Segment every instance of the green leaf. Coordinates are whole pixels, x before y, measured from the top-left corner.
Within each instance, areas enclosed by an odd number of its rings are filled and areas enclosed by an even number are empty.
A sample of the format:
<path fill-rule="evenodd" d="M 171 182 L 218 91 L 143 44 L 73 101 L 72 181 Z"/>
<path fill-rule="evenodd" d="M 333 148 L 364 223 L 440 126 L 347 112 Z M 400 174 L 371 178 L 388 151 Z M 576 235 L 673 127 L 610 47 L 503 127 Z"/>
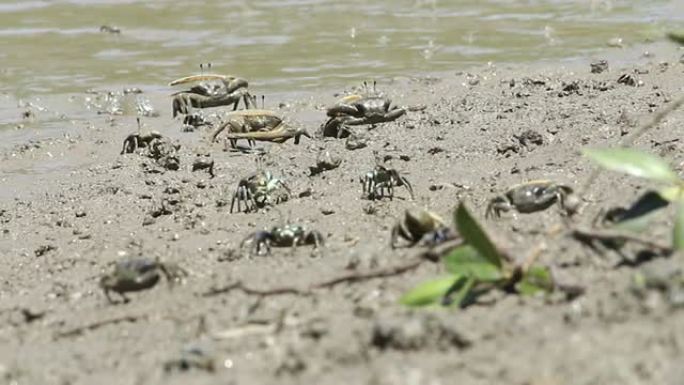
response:
<path fill-rule="evenodd" d="M 549 293 L 553 291 L 554 287 L 554 282 L 549 269 L 542 266 L 532 266 L 523 277 L 516 285 L 516 289 L 521 295 L 528 296 L 535 295 L 538 293 Z"/>
<path fill-rule="evenodd" d="M 471 295 L 471 291 L 475 285 L 477 281 L 474 277 L 470 276 L 471 277 L 461 277 L 456 280 L 442 298 L 441 304 L 445 306 L 465 307 L 468 303 L 472 303 L 473 299 Z"/>
<path fill-rule="evenodd" d="M 472 216 L 466 207 L 465 203 L 461 202 L 458 207 L 455 214 L 455 221 L 457 229 L 467 244 L 471 245 L 484 258 L 491 264 L 501 270 L 502 264 L 502 258 L 498 250 L 479 224 Z"/>
<path fill-rule="evenodd" d="M 670 202 L 662 197 L 660 193 L 652 190 L 649 190 L 644 193 L 631 205 L 625 209 L 612 209 L 606 216 L 607 226 L 620 230 L 635 232 L 641 232 L 646 230 L 655 216 L 668 206 Z"/>
<path fill-rule="evenodd" d="M 670 202 L 674 202 L 680 200 L 684 200 L 684 188 L 677 186 L 668 186 L 658 190 L 659 195 L 664 199 Z"/>
<path fill-rule="evenodd" d="M 684 30 L 680 30 L 678 31 L 671 31 L 666 34 L 667 38 L 676 43 L 681 44 L 679 45 L 684 45 Z"/>
<path fill-rule="evenodd" d="M 480 281 L 496 281 L 502 278 L 502 274 L 500 268 L 485 258 L 471 245 L 464 245 L 454 249 L 451 253 L 444 257 L 444 261 L 447 269 L 452 274 L 475 278 Z"/>
<path fill-rule="evenodd" d="M 428 281 L 420 284 L 401 297 L 400 303 L 404 305 L 416 307 L 440 303 L 441 300 L 460 277 L 456 276 L 449 276 Z"/>
<path fill-rule="evenodd" d="M 659 181 L 673 183 L 679 183 L 679 178 L 677 175 L 663 159 L 645 152 L 628 148 L 613 148 L 609 149 L 586 149 L 583 151 L 585 155 L 606 169 L 625 173 L 639 177 L 647 178 Z"/>
<path fill-rule="evenodd" d="M 677 208 L 675 223 L 673 231 L 673 248 L 678 251 L 684 251 L 684 201 L 679 201 Z"/>
<path fill-rule="evenodd" d="M 644 231 L 648 229 L 651 223 L 655 216 L 659 212 L 652 212 L 642 216 L 631 219 L 618 222 L 608 227 L 618 230 L 621 230 L 634 233 L 639 233 Z"/>

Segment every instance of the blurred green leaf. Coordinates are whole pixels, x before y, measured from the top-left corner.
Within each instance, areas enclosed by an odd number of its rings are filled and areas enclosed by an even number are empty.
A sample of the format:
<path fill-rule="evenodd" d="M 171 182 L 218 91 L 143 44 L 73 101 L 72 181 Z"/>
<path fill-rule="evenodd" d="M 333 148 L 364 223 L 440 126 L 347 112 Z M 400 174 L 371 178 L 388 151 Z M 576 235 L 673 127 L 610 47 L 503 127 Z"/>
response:
<path fill-rule="evenodd" d="M 639 233 L 647 230 L 651 223 L 654 217 L 657 212 L 652 212 L 639 217 L 635 218 L 618 222 L 608 227 L 618 230 L 623 230 L 629 232 L 635 233 Z"/>
<path fill-rule="evenodd" d="M 628 148 L 612 148 L 610 149 L 584 149 L 584 155 L 593 160 L 603 167 L 609 170 L 627 173 L 634 176 L 646 178 L 664 182 L 677 183 L 681 181 L 677 175 L 663 159 L 645 152 Z"/>
<path fill-rule="evenodd" d="M 469 277 L 461 277 L 452 284 L 452 285 L 442 298 L 441 304 L 445 306 L 461 307 L 465 307 L 468 303 L 472 303 L 473 299 L 470 294 L 477 280 L 471 276 Z"/>
<path fill-rule="evenodd" d="M 497 249 L 478 222 L 474 219 L 466 207 L 465 203 L 461 202 L 458 207 L 455 213 L 455 221 L 457 229 L 467 244 L 471 245 L 485 259 L 491 264 L 501 270 L 502 264 L 502 258 Z"/>
<path fill-rule="evenodd" d="M 444 258 L 444 260 L 447 270 L 451 273 L 468 277 L 471 276 L 480 281 L 495 281 L 501 279 L 502 275 L 500 268 L 492 263 L 486 258 L 484 258 L 472 245 L 463 245 L 454 250 Z"/>
<path fill-rule="evenodd" d="M 528 271 L 516 285 L 516 289 L 521 295 L 530 296 L 539 293 L 549 293 L 553 291 L 554 287 L 554 282 L 550 271 L 547 267 L 539 266 L 533 266 Z"/>
<path fill-rule="evenodd" d="M 668 186 L 658 190 L 659 195 L 664 199 L 670 202 L 674 202 L 680 200 L 684 200 L 684 188 L 677 186 Z"/>
<path fill-rule="evenodd" d="M 633 232 L 641 232 L 647 229 L 655 215 L 660 212 L 669 205 L 669 201 L 663 198 L 660 193 L 652 190 L 648 190 L 639 197 L 632 205 L 625 209 L 619 208 L 612 209 L 606 214 L 605 219 L 608 222 L 606 227 Z"/>
<path fill-rule="evenodd" d="M 440 302 L 458 280 L 463 277 L 453 276 L 439 278 L 422 283 L 417 286 L 401 297 L 400 303 L 404 305 L 417 307 L 440 303 Z"/>
<path fill-rule="evenodd" d="M 684 45 L 684 30 L 679 30 L 677 31 L 671 31 L 666 34 L 667 38 L 676 43 L 681 44 L 679 45 Z"/>
<path fill-rule="evenodd" d="M 673 248 L 678 251 L 684 251 L 684 201 L 679 201 L 677 208 L 675 223 L 673 231 Z"/>

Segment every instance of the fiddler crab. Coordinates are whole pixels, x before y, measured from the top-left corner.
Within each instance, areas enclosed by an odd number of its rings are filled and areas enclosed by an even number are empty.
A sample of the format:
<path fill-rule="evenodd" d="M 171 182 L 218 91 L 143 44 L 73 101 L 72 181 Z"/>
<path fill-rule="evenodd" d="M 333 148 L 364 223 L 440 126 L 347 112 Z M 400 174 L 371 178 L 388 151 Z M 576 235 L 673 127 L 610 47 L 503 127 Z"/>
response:
<path fill-rule="evenodd" d="M 215 131 L 211 137 L 211 142 L 215 141 L 217 137 L 221 132 L 226 131 L 225 137 L 229 140 L 233 148 L 237 148 L 237 139 L 246 139 L 251 147 L 255 141 L 268 141 L 276 143 L 282 143 L 294 137 L 294 143 L 299 144 L 301 136 L 311 138 L 310 134 L 304 129 L 291 127 L 284 123 L 282 118 L 272 111 L 260 109 L 250 109 L 248 110 L 232 111 L 225 115 L 226 119 Z"/>
<path fill-rule="evenodd" d="M 207 154 L 197 154 L 197 155 L 192 165 L 191 171 L 195 171 L 202 170 L 207 170 L 211 178 L 215 177 L 214 170 L 215 163 L 213 159 Z"/>
<path fill-rule="evenodd" d="M 172 94 L 173 100 L 172 104 L 173 118 L 180 114 L 188 114 L 192 112 L 192 108 L 204 108 L 224 106 L 232 104 L 235 111 L 240 101 L 244 102 L 246 108 L 255 108 L 255 104 L 254 100 L 247 89 L 249 83 L 244 79 L 234 76 L 211 74 L 202 74 L 184 77 L 173 81 L 168 86 L 177 86 L 190 83 L 195 85 L 189 89 Z"/>
<path fill-rule="evenodd" d="M 514 210 L 520 213 L 531 213 L 544 210 L 557 203 L 570 215 L 574 213 L 577 209 L 579 204 L 574 197 L 570 199 L 573 189 L 566 185 L 558 184 L 552 181 L 546 180 L 536 180 L 513 186 L 507 190 L 504 194 L 491 199 L 486 209 L 485 217 L 490 218 L 493 216 L 500 217 L 502 212 L 506 212 Z"/>
<path fill-rule="evenodd" d="M 410 247 L 420 243 L 433 246 L 456 237 L 455 232 L 445 224 L 445 222 L 438 215 L 427 210 L 406 210 L 404 218 L 396 223 L 391 232 L 391 248 L 401 247 L 400 238 L 408 242 L 407 246 Z"/>
<path fill-rule="evenodd" d="M 394 187 L 404 186 L 408 190 L 411 199 L 414 199 L 414 194 L 412 186 L 408 180 L 405 177 L 401 176 L 397 170 L 388 168 L 382 165 L 377 165 L 373 171 L 367 173 L 359 179 L 363 186 L 363 193 L 366 198 L 372 200 L 380 199 L 386 196 L 393 200 L 394 194 Z"/>
<path fill-rule="evenodd" d="M 425 109 L 425 106 L 418 106 L 404 107 L 392 106 L 392 100 L 375 90 L 375 81 L 371 92 L 366 82 L 364 82 L 364 86 L 365 92 L 345 96 L 332 106 L 328 108 L 326 113 L 329 118 L 322 126 L 322 130 L 323 136 L 328 137 L 344 138 L 350 135 L 351 131 L 347 126 L 370 125 L 391 122 L 406 114 L 407 111 L 420 111 Z"/>
<path fill-rule="evenodd" d="M 269 171 L 259 171 L 251 176 L 241 179 L 231 201 L 230 213 L 233 213 L 237 201 L 237 211 L 242 212 L 242 203 L 244 203 L 246 213 L 265 206 L 268 204 L 277 204 L 287 201 L 291 195 L 291 191 L 287 185 L 281 180 L 274 177 Z"/>
<path fill-rule="evenodd" d="M 138 117 L 137 121 L 138 127 L 138 132 L 130 134 L 124 139 L 121 153 L 119 154 L 133 153 L 139 149 L 149 147 L 153 141 L 162 139 L 162 135 L 156 131 L 143 131 L 142 128 L 140 119 Z"/>
<path fill-rule="evenodd" d="M 315 250 L 324 245 L 324 237 L 320 232 L 313 230 L 308 230 L 304 227 L 300 225 L 293 225 L 289 224 L 284 226 L 275 226 L 268 230 L 257 231 L 251 234 L 242 241 L 239 248 L 242 249 L 248 244 L 252 244 L 251 255 L 271 255 L 271 247 L 292 247 L 294 252 L 297 246 L 309 245 L 313 245 Z"/>
<path fill-rule="evenodd" d="M 109 294 L 110 291 L 116 292 L 122 298 L 125 303 L 130 301 L 125 295 L 125 293 L 145 290 L 154 287 L 160 279 L 161 274 L 165 277 L 170 284 L 188 275 L 186 271 L 174 264 L 163 263 L 157 260 L 145 258 L 139 258 L 137 259 L 128 259 L 117 262 L 112 272 L 101 277 L 99 285 L 103 290 L 105 295 L 110 303 L 114 303 Z"/>

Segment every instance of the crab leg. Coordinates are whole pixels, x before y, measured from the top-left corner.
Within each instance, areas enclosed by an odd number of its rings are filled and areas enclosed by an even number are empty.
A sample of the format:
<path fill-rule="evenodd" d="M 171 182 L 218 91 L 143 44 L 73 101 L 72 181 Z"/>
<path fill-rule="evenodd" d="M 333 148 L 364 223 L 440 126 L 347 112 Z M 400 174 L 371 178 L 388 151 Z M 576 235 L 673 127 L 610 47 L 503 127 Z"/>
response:
<path fill-rule="evenodd" d="M 415 198 L 412 186 L 408 180 L 406 178 L 402 177 L 401 176 L 401 181 L 404 185 L 408 191 L 412 200 L 415 199 Z"/>
<path fill-rule="evenodd" d="M 244 139 L 258 141 L 268 141 L 276 143 L 282 143 L 292 138 L 295 138 L 295 144 L 298 144 L 301 136 L 311 137 L 306 130 L 288 128 L 282 127 L 273 130 L 267 131 L 248 132 L 230 133 L 226 135 L 226 139 L 233 140 Z"/>

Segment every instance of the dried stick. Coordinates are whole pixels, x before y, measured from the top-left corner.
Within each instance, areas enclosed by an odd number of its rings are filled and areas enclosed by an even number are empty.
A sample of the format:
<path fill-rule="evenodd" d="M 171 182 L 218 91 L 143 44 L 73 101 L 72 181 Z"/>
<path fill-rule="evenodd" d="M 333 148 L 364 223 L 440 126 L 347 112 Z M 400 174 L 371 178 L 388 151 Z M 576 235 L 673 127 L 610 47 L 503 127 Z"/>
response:
<path fill-rule="evenodd" d="M 627 242 L 637 243 L 655 250 L 662 254 L 669 254 L 673 252 L 672 247 L 647 239 L 636 236 L 637 235 L 622 232 L 606 230 L 596 231 L 598 230 L 589 230 L 576 228 L 571 231 L 572 236 L 580 240 L 589 240 Z"/>
<path fill-rule="evenodd" d="M 670 114 L 677 109 L 684 105 L 684 95 L 654 114 L 652 119 L 641 126 L 637 130 L 634 134 L 626 138 L 619 146 L 626 147 L 631 145 L 644 134 L 649 130 L 656 126 Z M 579 191 L 578 197 L 584 197 L 589 189 L 603 172 L 603 169 L 595 166 L 591 173 Z"/>
<path fill-rule="evenodd" d="M 94 330 L 107 325 L 116 324 L 124 322 L 128 322 L 133 323 L 148 317 L 146 315 L 142 315 L 138 316 L 134 315 L 126 315 L 122 316 L 98 321 L 61 332 L 55 333 L 55 339 L 74 336 L 79 335 L 86 331 Z"/>
<path fill-rule="evenodd" d="M 380 269 L 362 272 L 349 273 L 320 282 L 309 285 L 307 289 L 303 289 L 292 286 L 286 286 L 267 289 L 256 289 L 245 286 L 241 281 L 236 282 L 224 287 L 212 289 L 202 294 L 202 296 L 207 297 L 228 293 L 232 291 L 240 291 L 248 295 L 264 297 L 290 294 L 304 296 L 311 295 L 313 290 L 331 288 L 343 283 L 351 283 L 373 279 L 390 277 L 400 275 L 416 269 L 423 263 L 431 258 L 433 251 L 429 250 L 419 254 L 409 262 L 401 265 Z"/>

